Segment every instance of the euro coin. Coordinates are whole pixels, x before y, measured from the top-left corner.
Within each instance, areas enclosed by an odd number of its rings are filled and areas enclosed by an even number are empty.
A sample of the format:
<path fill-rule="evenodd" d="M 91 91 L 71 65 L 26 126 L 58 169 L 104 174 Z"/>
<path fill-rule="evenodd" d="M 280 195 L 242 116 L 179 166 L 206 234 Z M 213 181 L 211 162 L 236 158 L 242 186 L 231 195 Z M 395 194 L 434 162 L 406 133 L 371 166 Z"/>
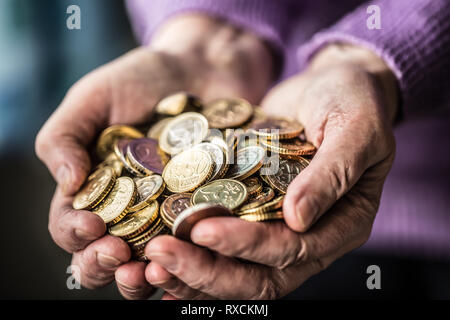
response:
<path fill-rule="evenodd" d="M 298 156 L 311 155 L 315 153 L 316 149 L 312 144 L 306 141 L 302 141 L 301 139 L 297 138 L 293 138 L 293 139 L 277 141 L 275 144 L 273 140 L 262 140 L 261 142 L 264 147 L 273 152 L 279 153 L 281 155 L 294 156 Z"/>
<path fill-rule="evenodd" d="M 256 194 L 259 194 L 261 191 L 263 186 L 262 185 L 261 181 L 256 177 L 251 177 L 247 178 L 242 181 L 246 187 L 249 198 Z"/>
<path fill-rule="evenodd" d="M 129 139 L 119 139 L 121 140 L 117 140 L 114 144 L 114 151 L 115 153 L 122 163 L 127 171 L 131 174 L 135 176 L 144 176 L 141 172 L 134 168 L 130 162 L 127 157 L 127 153 L 128 145 L 133 140 Z"/>
<path fill-rule="evenodd" d="M 210 127 L 215 128 L 221 129 L 237 127 L 243 124 L 250 119 L 253 113 L 253 108 L 248 102 L 243 99 L 218 99 L 206 104 L 203 113 L 207 119 Z"/>
<path fill-rule="evenodd" d="M 268 139 L 289 139 L 294 138 L 299 136 L 303 130 L 303 125 L 295 121 L 290 120 L 281 118 L 269 118 L 264 120 L 258 120 L 252 123 L 250 127 L 255 134 L 261 137 Z"/>
<path fill-rule="evenodd" d="M 143 209 L 128 215 L 123 219 L 114 225 L 109 228 L 109 233 L 114 236 L 120 237 L 124 239 L 128 239 L 138 235 L 154 222 L 158 217 L 158 210 L 159 206 L 157 201 L 153 200 Z"/>
<path fill-rule="evenodd" d="M 177 217 L 180 213 L 191 205 L 191 198 L 192 194 L 188 193 L 177 193 L 179 194 L 174 194 L 166 198 L 161 205 L 160 214 L 163 221 L 168 227 L 172 228 L 174 222 Z"/>
<path fill-rule="evenodd" d="M 177 155 L 171 159 L 165 167 L 162 175 L 168 190 L 175 193 L 189 192 L 197 188 L 208 180 L 213 172 L 214 168 L 214 164 L 211 157 L 208 152 L 198 149 L 189 149 Z"/>
<path fill-rule="evenodd" d="M 242 215 L 238 218 L 240 218 L 247 221 L 253 222 L 257 222 L 273 220 L 279 220 L 283 219 L 283 212 L 281 211 L 272 211 L 274 212 L 269 212 L 257 214 L 250 214 Z"/>
<path fill-rule="evenodd" d="M 136 202 L 129 210 L 130 212 L 134 212 L 142 209 L 153 202 L 154 199 L 158 198 L 163 191 L 165 187 L 164 181 L 161 176 L 157 175 L 152 175 L 147 177 L 139 178 L 135 178 L 134 180 L 137 190 L 137 197 Z"/>
<path fill-rule="evenodd" d="M 240 212 L 239 216 L 250 214 L 260 214 L 269 212 L 274 211 L 281 208 L 283 203 L 284 195 L 281 195 L 266 203 L 258 207 L 253 208 L 245 210 Z"/>
<path fill-rule="evenodd" d="M 275 195 L 275 193 L 273 189 L 269 187 L 264 187 L 261 192 L 261 193 L 256 196 L 253 198 L 249 199 L 249 201 L 241 207 L 239 209 L 239 213 L 238 211 L 237 215 L 241 215 L 241 212 L 245 212 L 247 210 L 259 207 L 273 199 Z"/>
<path fill-rule="evenodd" d="M 128 177 L 119 177 L 116 181 L 112 189 L 105 199 L 98 205 L 92 211 L 103 219 L 105 223 L 112 225 L 120 221 L 126 214 L 134 202 L 136 197 L 136 188 L 134 183 L 132 179 Z"/>
<path fill-rule="evenodd" d="M 116 177 L 112 168 L 108 166 L 105 166 L 100 168 L 90 175 L 80 190 L 75 196 L 73 201 L 73 205 L 74 209 L 81 210 L 85 210 L 90 209 L 94 207 L 105 198 L 111 189 L 114 185 Z"/>
<path fill-rule="evenodd" d="M 265 156 L 265 151 L 262 147 L 258 146 L 251 146 L 238 150 L 236 157 L 236 163 L 233 165 L 231 167 L 227 173 L 227 178 L 234 179 L 242 180 L 248 177 L 258 171 L 261 167 L 263 163 Z"/>
<path fill-rule="evenodd" d="M 280 158 L 278 171 L 274 174 L 270 175 L 266 175 L 267 183 L 273 188 L 279 191 L 280 193 L 285 194 L 289 185 L 301 171 L 305 169 L 309 165 L 309 161 L 301 157 L 296 160 L 290 159 L 284 159 Z"/>
<path fill-rule="evenodd" d="M 148 138 L 139 138 L 141 139 L 136 139 L 129 143 L 127 147 L 127 157 L 133 167 L 143 174 L 147 175 L 155 173 L 161 174 L 168 160 L 167 156 L 164 153 L 158 146 L 158 141 L 154 139 Z"/>
<path fill-rule="evenodd" d="M 175 220 L 172 228 L 172 232 L 176 237 L 187 241 L 191 240 L 190 234 L 192 229 L 196 223 L 204 219 L 212 217 L 227 216 L 232 216 L 232 212 L 227 208 L 223 206 L 211 203 L 201 203 L 190 207 L 181 212 Z"/>
<path fill-rule="evenodd" d="M 200 109 L 201 105 L 200 100 L 196 97 L 185 92 L 180 92 L 168 96 L 164 98 L 157 104 L 155 109 L 157 113 L 167 115 L 175 116 L 189 109 Z"/>
<path fill-rule="evenodd" d="M 217 145 L 209 142 L 204 142 L 194 146 L 195 149 L 199 149 L 205 151 L 209 153 L 214 163 L 214 170 L 209 180 L 214 180 L 222 177 L 225 173 L 228 167 L 225 155 L 221 148 Z"/>
<path fill-rule="evenodd" d="M 192 204 L 207 203 L 219 204 L 231 210 L 235 210 L 244 203 L 247 199 L 247 190 L 245 186 L 242 182 L 230 179 L 220 179 L 211 182 L 199 188 L 193 193 L 191 201 L 192 201 Z"/>
<path fill-rule="evenodd" d="M 150 138 L 157 140 L 159 140 L 161 134 L 163 130 L 166 126 L 173 118 L 174 117 L 169 117 L 167 118 L 161 119 L 161 120 L 151 126 L 151 127 L 147 133 L 147 137 Z"/>
<path fill-rule="evenodd" d="M 158 220 L 151 226 L 146 230 L 139 235 L 130 239 L 125 240 L 130 246 L 133 251 L 138 251 L 142 249 L 144 249 L 145 245 L 153 238 L 160 234 L 164 230 L 165 226 L 162 222 L 160 218 L 158 218 Z"/>
<path fill-rule="evenodd" d="M 105 159 L 110 153 L 114 151 L 114 145 L 117 140 L 124 138 L 134 139 L 143 137 L 142 133 L 136 129 L 132 127 L 124 125 L 114 125 L 107 128 L 101 133 L 97 143 L 97 154 L 101 159 Z"/>
<path fill-rule="evenodd" d="M 176 117 L 169 122 L 163 130 L 159 139 L 160 147 L 163 151 L 169 154 L 174 155 L 195 145 L 203 141 L 208 132 L 208 121 L 203 115 L 193 112 L 187 112 Z"/>

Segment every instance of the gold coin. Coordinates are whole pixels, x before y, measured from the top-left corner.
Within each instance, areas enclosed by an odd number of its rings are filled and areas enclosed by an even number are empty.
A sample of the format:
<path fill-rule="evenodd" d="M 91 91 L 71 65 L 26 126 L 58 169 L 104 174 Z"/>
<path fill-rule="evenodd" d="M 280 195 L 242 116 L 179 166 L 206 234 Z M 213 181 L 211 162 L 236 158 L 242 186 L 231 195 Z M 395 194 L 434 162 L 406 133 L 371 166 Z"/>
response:
<path fill-rule="evenodd" d="M 260 214 L 269 212 L 274 211 L 281 208 L 283 203 L 284 195 L 281 195 L 270 201 L 258 207 L 249 209 L 242 211 L 238 212 L 240 216 L 250 214 Z"/>
<path fill-rule="evenodd" d="M 121 176 L 122 171 L 124 166 L 120 160 L 118 158 L 115 153 L 110 153 L 97 167 L 97 169 L 103 167 L 107 166 L 112 168 L 113 169 L 116 176 Z"/>
<path fill-rule="evenodd" d="M 134 212 L 140 210 L 144 208 L 148 205 L 152 203 L 153 200 L 158 198 L 160 194 L 164 191 L 165 185 L 163 180 L 161 176 L 157 175 L 146 176 L 148 177 L 139 178 L 135 178 L 134 180 L 137 190 L 137 197 L 136 202 L 129 210 L 129 212 Z"/>
<path fill-rule="evenodd" d="M 207 119 L 210 127 L 213 128 L 223 129 L 228 128 L 237 127 L 249 120 L 253 113 L 253 107 L 246 100 L 242 99 L 219 99 L 206 104 L 203 113 Z"/>
<path fill-rule="evenodd" d="M 241 182 L 236 180 L 228 179 L 220 179 L 209 183 L 208 184 L 197 189 L 193 194 L 191 200 L 192 204 L 207 203 L 219 204 L 231 210 L 235 209 L 242 205 L 247 199 L 248 196 L 246 186 Z"/>
<path fill-rule="evenodd" d="M 136 129 L 132 127 L 124 125 L 114 125 L 107 128 L 101 133 L 97 142 L 97 154 L 101 159 L 105 159 L 110 153 L 114 151 L 114 143 L 118 140 L 124 138 L 132 139 L 144 137 L 142 133 Z"/>
<path fill-rule="evenodd" d="M 113 188 L 106 198 L 97 206 L 91 211 L 98 215 L 103 219 L 105 223 L 110 224 L 114 224 L 120 221 L 126 214 L 131 206 L 134 202 L 136 197 L 136 188 L 134 183 L 132 179 L 128 177 L 121 177 L 116 180 Z"/>
<path fill-rule="evenodd" d="M 208 132 L 208 123 L 205 117 L 199 113 L 191 112 L 187 112 L 176 117 L 169 122 L 163 130 L 159 139 L 160 147 L 166 153 L 173 155 L 189 148 L 203 141 Z"/>
<path fill-rule="evenodd" d="M 297 138 L 292 139 L 279 141 L 269 140 L 262 139 L 261 141 L 262 145 L 269 149 L 270 151 L 278 153 L 281 155 L 298 156 L 311 155 L 315 153 L 316 149 L 312 144 L 306 141 L 302 141 L 301 139 Z"/>
<path fill-rule="evenodd" d="M 250 214 L 242 215 L 238 218 L 240 218 L 244 220 L 252 222 L 256 222 L 272 220 L 279 220 L 283 219 L 283 212 L 281 211 L 272 211 L 274 212 L 269 212 L 257 214 Z"/>
<path fill-rule="evenodd" d="M 264 187 L 260 194 L 251 199 L 239 209 L 238 215 L 241 215 L 241 212 L 245 212 L 247 210 L 259 207 L 273 199 L 275 195 L 275 193 L 273 189 L 269 187 Z"/>
<path fill-rule="evenodd" d="M 158 220 L 148 229 L 136 237 L 129 239 L 126 240 L 133 250 L 138 250 L 145 247 L 146 243 L 148 243 L 151 239 L 160 234 L 160 233 L 165 227 L 165 226 L 160 218 L 158 218 Z"/>
<path fill-rule="evenodd" d="M 256 194 L 258 194 L 261 192 L 262 188 L 262 184 L 260 180 L 256 177 L 251 177 L 247 178 L 242 181 L 246 187 L 248 194 L 249 197 L 251 197 Z"/>
<path fill-rule="evenodd" d="M 191 149 L 182 152 L 171 159 L 167 164 L 164 169 L 162 176 L 166 184 L 167 189 L 172 192 L 177 193 L 188 192 L 194 190 L 208 180 L 214 169 L 214 164 L 209 153 L 199 149 Z"/>
<path fill-rule="evenodd" d="M 114 184 L 116 179 L 116 177 L 112 168 L 108 166 L 105 166 L 100 168 L 94 172 L 89 176 L 84 184 L 80 190 L 76 195 L 73 201 L 73 205 L 74 209 L 78 210 L 91 209 L 104 199 L 110 191 Z"/>
<path fill-rule="evenodd" d="M 250 126 L 252 131 L 257 135 L 263 137 L 267 139 L 289 139 L 297 137 L 300 135 L 304 128 L 303 125 L 295 121 L 290 120 L 281 118 L 268 118 L 264 120 L 257 120 L 253 122 Z"/>
<path fill-rule="evenodd" d="M 258 171 L 261 167 L 263 163 L 265 155 L 265 151 L 262 147 L 258 146 L 251 146 L 238 150 L 236 157 L 236 162 L 230 169 L 227 174 L 227 178 L 242 180 L 248 177 Z"/>
<path fill-rule="evenodd" d="M 205 151 L 209 153 L 214 163 L 214 170 L 209 180 L 210 181 L 222 177 L 227 169 L 226 158 L 224 153 L 221 148 L 217 145 L 212 143 L 204 142 L 194 146 L 194 149 L 199 149 Z"/>
<path fill-rule="evenodd" d="M 167 117 L 169 118 L 165 118 L 155 123 L 149 130 L 147 134 L 147 137 L 150 138 L 157 140 L 159 140 L 161 134 L 163 130 L 167 125 L 173 118 L 174 117 Z"/>
<path fill-rule="evenodd" d="M 158 210 L 159 206 L 157 201 L 153 200 L 145 207 L 141 210 L 128 215 L 116 224 L 110 227 L 109 228 L 109 233 L 114 236 L 120 237 L 124 239 L 128 239 L 137 236 L 149 226 L 157 219 L 158 215 Z"/>
<path fill-rule="evenodd" d="M 162 99 L 156 106 L 156 112 L 160 114 L 170 115 L 175 116 L 185 111 L 190 108 L 193 109 L 197 109 L 201 108 L 201 104 L 198 98 L 185 92 L 180 92 L 168 96 Z"/>
<path fill-rule="evenodd" d="M 279 158 L 279 164 L 278 171 L 274 174 L 270 175 L 266 175 L 267 183 L 273 188 L 284 194 L 286 193 L 289 185 L 301 171 L 305 169 L 309 165 L 309 161 L 300 157 L 296 160 L 290 159 L 285 159 Z"/>

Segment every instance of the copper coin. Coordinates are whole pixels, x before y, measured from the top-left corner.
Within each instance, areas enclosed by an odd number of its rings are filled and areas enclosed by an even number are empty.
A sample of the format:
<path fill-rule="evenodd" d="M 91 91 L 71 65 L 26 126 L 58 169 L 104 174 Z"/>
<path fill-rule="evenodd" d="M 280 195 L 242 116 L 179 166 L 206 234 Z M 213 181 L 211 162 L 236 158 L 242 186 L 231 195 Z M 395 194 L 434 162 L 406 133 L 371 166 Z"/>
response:
<path fill-rule="evenodd" d="M 287 140 L 277 141 L 277 143 L 271 140 L 262 140 L 261 143 L 271 151 L 278 153 L 281 155 L 296 156 L 310 155 L 314 154 L 316 150 L 315 146 L 308 142 L 304 141 L 299 138 L 295 138 Z"/>
<path fill-rule="evenodd" d="M 251 177 L 247 178 L 242 181 L 244 184 L 246 186 L 249 197 L 250 197 L 261 192 L 262 188 L 262 184 L 260 180 L 256 177 Z"/>
<path fill-rule="evenodd" d="M 161 216 L 165 222 L 167 221 L 168 223 L 173 225 L 173 223 L 180 213 L 191 205 L 190 202 L 192 194 L 188 193 L 177 193 L 179 194 L 174 194 L 166 198 L 163 202 L 161 206 Z"/>
<path fill-rule="evenodd" d="M 279 169 L 275 174 L 266 176 L 267 181 L 270 185 L 272 187 L 276 189 L 283 194 L 285 194 L 289 185 L 301 171 L 305 169 L 309 165 L 309 161 L 303 158 L 299 157 L 299 160 L 287 159 L 280 159 L 279 164 Z"/>
<path fill-rule="evenodd" d="M 251 123 L 250 127 L 256 135 L 264 137 L 268 139 L 290 139 L 299 136 L 304 129 L 303 125 L 295 121 L 281 118 L 269 118 L 264 120 L 257 120 Z"/>
<path fill-rule="evenodd" d="M 127 156 L 130 161 L 136 169 L 140 169 L 141 173 L 151 174 L 153 173 L 162 174 L 164 168 L 168 160 L 164 152 L 159 149 L 157 140 L 149 138 L 142 138 L 131 141 L 128 145 L 127 152 Z"/>
<path fill-rule="evenodd" d="M 176 237 L 187 241 L 191 241 L 191 231 L 195 224 L 201 220 L 211 217 L 224 216 L 231 216 L 233 215 L 231 211 L 225 207 L 220 205 L 208 203 L 200 203 L 195 205 L 188 208 L 181 212 L 175 220 L 172 228 L 172 232 Z"/>

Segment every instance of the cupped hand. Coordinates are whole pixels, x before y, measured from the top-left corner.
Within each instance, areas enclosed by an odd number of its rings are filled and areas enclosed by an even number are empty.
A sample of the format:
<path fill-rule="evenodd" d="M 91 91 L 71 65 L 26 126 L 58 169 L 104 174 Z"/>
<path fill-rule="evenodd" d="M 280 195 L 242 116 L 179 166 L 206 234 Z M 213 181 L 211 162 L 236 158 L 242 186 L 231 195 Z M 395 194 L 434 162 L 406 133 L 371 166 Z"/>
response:
<path fill-rule="evenodd" d="M 58 185 L 51 204 L 49 220 L 49 230 L 53 239 L 60 247 L 73 254 L 72 263 L 80 268 L 79 280 L 83 286 L 90 288 L 102 286 L 116 279 L 121 293 L 127 298 L 146 298 L 153 289 L 144 279 L 145 263 L 129 262 L 131 250 L 123 240 L 105 234 L 106 227 L 101 218 L 91 212 L 72 209 L 73 196 L 83 183 L 92 167 L 87 149 L 97 134 L 106 127 L 113 124 L 133 124 L 149 122 L 154 105 L 166 95 L 179 91 L 187 91 L 207 100 L 225 96 L 241 96 L 254 102 L 260 99 L 272 79 L 271 54 L 262 41 L 223 22 L 198 15 L 186 14 L 169 20 L 158 32 L 150 46 L 134 50 L 122 57 L 92 72 L 80 80 L 71 88 L 62 102 L 40 131 L 36 140 L 36 153 L 49 169 Z M 258 67 L 261 63 L 268 67 L 263 70 Z"/>
<path fill-rule="evenodd" d="M 154 238 L 146 247 L 146 254 L 152 262 L 146 267 L 146 277 L 149 282 L 164 289 L 167 293 L 166 298 L 201 299 L 217 298 L 232 299 L 272 299 L 282 297 L 297 288 L 308 278 L 326 268 L 334 261 L 346 253 L 362 245 L 369 237 L 380 199 L 384 182 L 394 158 L 395 145 L 391 127 L 397 111 L 396 80 L 383 61 L 364 49 L 342 45 L 332 45 L 318 53 L 307 70 L 285 81 L 270 91 L 261 104 L 267 113 L 295 118 L 304 124 L 306 137 L 319 149 L 309 166 L 301 172 L 289 186 L 283 205 L 284 221 L 258 223 L 245 221 L 235 218 L 212 218 L 201 221 L 194 226 L 191 235 L 194 245 L 169 236 Z"/>

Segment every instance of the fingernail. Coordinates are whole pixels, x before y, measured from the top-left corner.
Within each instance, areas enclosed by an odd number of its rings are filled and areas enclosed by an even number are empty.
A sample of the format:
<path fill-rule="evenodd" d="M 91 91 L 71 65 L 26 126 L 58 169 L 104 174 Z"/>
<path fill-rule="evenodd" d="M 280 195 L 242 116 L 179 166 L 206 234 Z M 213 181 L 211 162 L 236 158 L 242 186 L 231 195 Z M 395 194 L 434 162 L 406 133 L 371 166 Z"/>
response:
<path fill-rule="evenodd" d="M 101 266 L 105 268 L 114 268 L 119 266 L 123 263 L 121 261 L 111 256 L 101 253 L 97 253 L 97 260 L 100 266 Z"/>
<path fill-rule="evenodd" d="M 58 168 L 56 175 L 56 178 L 58 183 L 61 187 L 64 194 L 66 194 L 70 186 L 71 182 L 71 173 L 69 168 L 65 163 Z"/>
<path fill-rule="evenodd" d="M 313 219 L 316 215 L 315 209 L 311 209 L 311 211 L 309 214 L 305 211 L 304 206 L 302 206 L 300 202 L 296 207 L 296 212 L 297 218 L 302 229 L 305 231 L 307 230 L 312 222 Z"/>
<path fill-rule="evenodd" d="M 153 260 L 169 271 L 174 271 L 176 268 L 177 261 L 174 255 L 169 253 L 157 252 L 152 252 L 146 256 L 148 257 L 148 258 L 153 261 Z"/>
<path fill-rule="evenodd" d="M 75 229 L 75 236 L 80 239 L 85 240 L 94 240 L 98 238 L 98 236 L 89 233 L 83 230 L 79 229 Z"/>

